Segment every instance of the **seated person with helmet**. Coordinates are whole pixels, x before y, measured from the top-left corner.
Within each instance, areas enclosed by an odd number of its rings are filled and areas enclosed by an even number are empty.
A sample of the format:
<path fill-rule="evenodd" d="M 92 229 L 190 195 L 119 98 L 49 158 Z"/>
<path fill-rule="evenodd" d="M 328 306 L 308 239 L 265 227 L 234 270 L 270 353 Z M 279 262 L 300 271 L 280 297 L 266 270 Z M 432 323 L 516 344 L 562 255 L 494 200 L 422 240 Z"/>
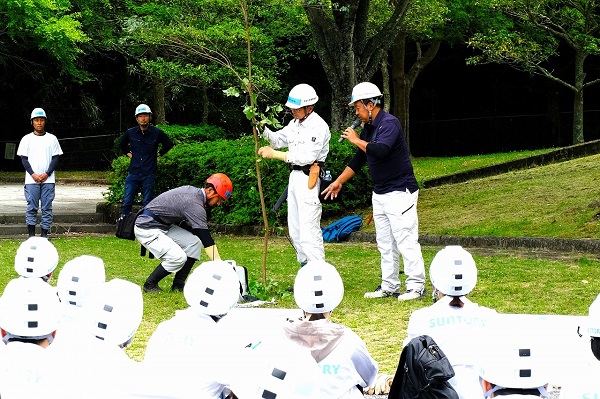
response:
<path fill-rule="evenodd" d="M 363 340 L 348 327 L 333 322 L 330 317 L 333 311 L 342 301 L 344 290 L 342 279 L 335 267 L 325 261 L 309 262 L 297 272 L 294 285 L 294 296 L 296 303 L 304 312 L 304 319 L 294 320 L 284 325 L 284 333 L 287 338 L 300 347 L 309 349 L 312 356 L 322 370 L 324 380 L 320 389 L 320 394 L 314 397 L 332 398 L 363 398 L 362 389 L 373 385 L 378 371 L 378 364 L 371 356 Z"/>
<path fill-rule="evenodd" d="M 52 366 L 49 362 L 46 348 L 50 346 L 54 338 L 59 323 L 60 313 L 60 302 L 53 287 L 38 278 L 17 278 L 10 281 L 5 288 L 3 294 L 0 298 L 0 330 L 3 340 L 1 353 L 0 372 L 0 393 L 3 399 L 20 398 L 46 398 L 46 390 L 47 374 Z"/>
<path fill-rule="evenodd" d="M 81 307 L 67 305 L 73 308 L 81 309 L 75 335 L 73 330 L 67 337 L 63 338 L 63 325 L 58 326 L 57 339 L 48 349 L 49 358 L 53 367 L 49 373 L 49 389 L 45 397 L 51 399 L 70 399 L 85 398 L 89 399 L 118 398 L 129 392 L 130 381 L 139 367 L 139 363 L 130 358 L 124 350 L 131 342 L 142 320 L 143 312 L 143 298 L 141 288 L 132 282 L 116 278 L 106 282 L 99 282 L 101 276 L 104 280 L 104 269 L 97 267 L 96 273 L 86 274 L 82 269 L 76 275 L 88 280 L 88 284 L 74 285 L 71 289 L 84 291 L 84 296 L 77 299 L 83 302 Z"/>
<path fill-rule="evenodd" d="M 484 334 L 486 323 L 497 315 L 495 310 L 480 306 L 465 297 L 475 288 L 477 280 L 477 267 L 471 254 L 460 246 L 447 246 L 437 253 L 431 263 L 429 273 L 433 288 L 434 305 L 416 310 L 411 314 L 407 329 L 407 337 L 404 342 L 404 347 L 414 338 L 421 335 L 427 335 L 433 338 L 448 358 L 455 372 L 455 376 L 448 380 L 461 399 L 467 399 L 475 397 L 481 394 L 476 355 L 481 349 L 481 339 Z"/>
<path fill-rule="evenodd" d="M 239 278 L 231 265 L 224 261 L 208 261 L 201 264 L 193 271 L 184 287 L 183 293 L 189 308 L 177 311 L 173 317 L 159 324 L 148 341 L 139 376 L 132 381 L 133 385 L 132 390 L 135 398 L 219 398 L 229 395 L 228 385 L 231 378 L 236 378 L 228 370 L 238 359 L 229 352 L 235 349 L 218 323 L 237 302 L 239 295 Z"/>
<path fill-rule="evenodd" d="M 478 354 L 479 373 L 482 392 L 484 398 L 544 398 L 548 396 L 549 366 L 555 359 L 551 359 L 548 354 L 550 348 L 544 345 L 536 335 L 540 333 L 526 324 L 516 325 L 509 323 L 503 323 L 501 318 L 495 318 L 487 327 L 484 336 L 484 347 Z"/>
<path fill-rule="evenodd" d="M 585 331 L 590 340 L 589 349 L 586 357 L 579 359 L 579 366 L 571 370 L 568 376 L 566 376 L 566 381 L 561 388 L 559 399 L 563 399 L 600 398 L 600 381 L 597 376 L 600 376 L 600 294 L 590 306 Z"/>
<path fill-rule="evenodd" d="M 143 291 L 157 293 L 162 291 L 158 284 L 163 279 L 171 273 L 175 273 L 172 285 L 172 290 L 182 291 L 186 281 L 195 261 L 199 260 L 202 247 L 210 260 L 221 260 L 220 256 L 215 243 L 208 229 L 206 208 L 214 207 L 229 199 L 233 191 L 233 185 L 228 176 L 222 173 L 216 173 L 207 178 L 205 188 L 198 188 L 191 186 L 183 186 L 172 189 L 161 194 L 152 200 L 143 210 L 135 222 L 134 233 L 137 240 L 157 258 L 162 261 L 147 279 L 143 286 Z M 183 222 L 189 225 L 190 230 L 180 226 Z"/>

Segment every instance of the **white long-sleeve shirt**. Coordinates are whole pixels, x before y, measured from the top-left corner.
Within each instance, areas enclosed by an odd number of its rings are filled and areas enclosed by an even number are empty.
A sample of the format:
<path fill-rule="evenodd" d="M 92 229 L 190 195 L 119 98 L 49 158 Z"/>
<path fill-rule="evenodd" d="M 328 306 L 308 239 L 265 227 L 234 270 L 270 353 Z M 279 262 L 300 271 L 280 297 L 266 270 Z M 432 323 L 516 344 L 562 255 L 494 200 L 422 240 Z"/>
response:
<path fill-rule="evenodd" d="M 316 112 L 312 112 L 301 124 L 297 119 L 293 119 L 288 125 L 277 131 L 272 131 L 266 127 L 263 133 L 263 137 L 267 138 L 270 142 L 270 146 L 275 149 L 288 148 L 286 155 L 286 162 L 292 164 L 303 166 L 304 165 L 309 165 L 316 161 L 320 162 L 324 162 L 329 151 L 329 141 L 331 136 L 329 128 L 327 124 Z"/>

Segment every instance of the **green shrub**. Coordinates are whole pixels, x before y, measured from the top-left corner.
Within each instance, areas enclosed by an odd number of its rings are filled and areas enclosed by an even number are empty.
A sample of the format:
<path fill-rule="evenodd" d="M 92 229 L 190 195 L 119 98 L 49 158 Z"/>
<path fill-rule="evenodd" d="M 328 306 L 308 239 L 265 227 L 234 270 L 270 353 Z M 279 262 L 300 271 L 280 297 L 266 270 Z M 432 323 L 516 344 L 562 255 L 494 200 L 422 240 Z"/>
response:
<path fill-rule="evenodd" d="M 247 136 L 234 140 L 219 139 L 208 141 L 197 141 L 198 135 L 190 134 L 184 135 L 180 129 L 181 137 L 191 141 L 179 143 L 169 152 L 158 159 L 157 180 L 155 190 L 157 194 L 182 185 L 191 185 L 202 188 L 207 177 L 216 172 L 226 173 L 232 180 L 234 189 L 231 199 L 212 211 L 212 220 L 216 223 L 236 225 L 261 225 L 263 221 L 255 167 L 256 157 L 253 137 Z M 354 209 L 369 203 L 372 189 L 366 168 L 344 185 L 339 203 L 323 205 L 323 213 L 325 217 L 348 214 Z M 271 210 L 288 183 L 289 170 L 282 161 L 258 158 L 261 168 L 262 185 L 270 225 L 277 224 L 276 216 Z M 130 159 L 122 155 L 113 161 L 109 181 L 110 185 L 107 198 L 110 203 L 122 200 L 124 184 Z M 330 145 L 330 152 L 325 166 L 335 177 L 340 174 L 355 151 L 355 147 L 346 142 L 340 143 L 332 138 Z M 280 210 L 280 220 L 284 221 L 286 209 L 285 203 Z"/>
<path fill-rule="evenodd" d="M 164 131 L 175 144 L 189 143 L 207 141 L 212 141 L 226 138 L 226 132 L 220 127 L 209 125 L 194 125 L 190 126 L 174 125 L 158 125 L 157 127 Z"/>

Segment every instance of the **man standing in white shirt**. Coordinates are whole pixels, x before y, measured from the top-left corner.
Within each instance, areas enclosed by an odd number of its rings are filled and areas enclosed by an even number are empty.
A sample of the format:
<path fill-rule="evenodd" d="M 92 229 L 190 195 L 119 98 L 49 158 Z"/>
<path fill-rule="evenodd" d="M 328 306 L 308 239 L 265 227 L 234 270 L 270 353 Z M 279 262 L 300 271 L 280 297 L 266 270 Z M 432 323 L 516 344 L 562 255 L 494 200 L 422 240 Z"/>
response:
<path fill-rule="evenodd" d="M 262 136 L 270 141 L 270 146 L 259 147 L 258 154 L 264 158 L 278 159 L 285 162 L 290 170 L 287 201 L 288 205 L 288 226 L 290 238 L 296 252 L 298 262 L 303 266 L 308 261 L 323 261 L 325 257 L 322 234 L 320 226 L 322 207 L 319 197 L 320 189 L 320 181 L 319 176 L 329 151 L 330 130 L 327 124 L 314 110 L 318 97 L 314 88 L 307 84 L 298 84 L 290 91 L 286 105 L 290 110 L 294 118 L 287 126 L 275 132 L 265 128 Z M 279 151 L 279 149 L 288 147 L 288 151 Z"/>
<path fill-rule="evenodd" d="M 58 159 L 63 153 L 56 136 L 45 131 L 47 115 L 42 108 L 35 108 L 31 114 L 31 121 L 34 131 L 28 134 L 21 139 L 17 152 L 26 171 L 24 193 L 27 202 L 26 221 L 29 236 L 35 236 L 38 210 L 41 204 L 41 236 L 46 238 L 53 222 L 52 203 L 55 197 L 55 170 L 58 164 Z"/>

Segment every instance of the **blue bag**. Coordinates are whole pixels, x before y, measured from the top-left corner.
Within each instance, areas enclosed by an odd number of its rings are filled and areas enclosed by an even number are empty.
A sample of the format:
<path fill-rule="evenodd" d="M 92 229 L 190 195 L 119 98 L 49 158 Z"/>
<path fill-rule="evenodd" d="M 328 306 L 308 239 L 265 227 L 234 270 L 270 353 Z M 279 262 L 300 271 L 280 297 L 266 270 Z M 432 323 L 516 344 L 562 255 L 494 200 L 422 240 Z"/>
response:
<path fill-rule="evenodd" d="M 324 242 L 340 242 L 346 240 L 350 233 L 358 230 L 362 226 L 363 222 L 361 217 L 357 215 L 351 215 L 342 218 L 323 228 L 321 228 Z"/>

